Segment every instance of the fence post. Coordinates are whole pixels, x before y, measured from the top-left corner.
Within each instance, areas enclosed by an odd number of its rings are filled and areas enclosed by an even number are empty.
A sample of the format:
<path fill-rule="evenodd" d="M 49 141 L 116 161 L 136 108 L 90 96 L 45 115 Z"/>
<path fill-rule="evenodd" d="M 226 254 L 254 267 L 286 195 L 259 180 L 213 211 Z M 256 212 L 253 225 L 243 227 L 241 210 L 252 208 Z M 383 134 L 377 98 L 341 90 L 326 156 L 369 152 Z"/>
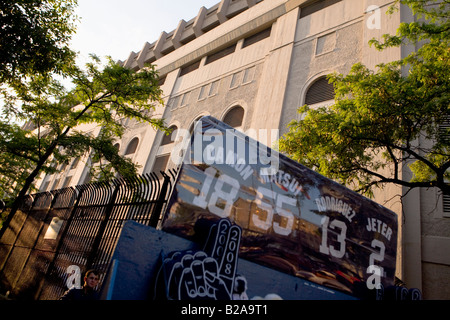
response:
<path fill-rule="evenodd" d="M 19 280 L 21 275 L 24 271 L 33 252 L 34 251 L 39 240 L 40 235 L 43 230 L 45 223 L 42 223 L 44 224 L 37 230 L 37 234 L 32 246 L 31 246 L 21 270 L 18 273 L 19 275 L 15 281 L 12 285 L 12 290 L 15 290 L 17 284 Z M 52 194 L 53 193 L 49 192 L 44 193 L 47 194 L 51 194 L 53 195 L 53 198 L 51 202 L 50 206 L 47 211 L 44 218 L 43 217 L 43 222 L 44 222 L 46 218 L 47 218 L 56 202 L 58 198 L 60 193 L 59 192 L 57 192 L 61 190 L 57 190 L 57 191 Z M 33 206 L 30 210 L 27 217 L 28 219 L 29 214 L 36 204 L 38 198 L 37 196 L 33 203 Z M 17 240 L 20 236 L 19 232 L 15 241 L 14 246 L 15 246 Z M 27 222 L 25 221 L 24 225 Z"/>
<path fill-rule="evenodd" d="M 91 269 L 99 248 L 102 239 L 115 204 L 117 196 L 121 183 L 113 181 L 115 187 L 104 213 L 102 221 L 100 225 L 96 236 L 93 243 L 91 252 L 89 254 L 86 264 L 86 268 L 87 270 Z"/>
<path fill-rule="evenodd" d="M 2 265 L 0 265 L 0 273 L 2 273 L 3 272 L 6 265 L 12 252 L 16 246 L 18 240 L 27 221 L 29 215 L 36 203 L 38 198 L 35 194 L 33 200 L 33 201 L 30 207 L 27 212 L 22 212 L 27 215 L 26 216 L 22 224 L 18 230 L 15 237 L 10 249 L 7 254 L 7 258 L 4 261 Z M 9 227 L 11 222 L 15 215 L 10 214 L 5 222 L 0 232 L 0 240 L 1 240 L 4 234 Z M 23 198 L 30 196 L 33 197 L 33 195 L 28 195 Z"/>
<path fill-rule="evenodd" d="M 163 174 L 164 180 L 163 185 L 161 189 L 160 193 L 156 202 L 156 205 L 151 215 L 149 223 L 149 226 L 156 228 L 158 224 L 162 211 L 163 207 L 166 202 L 166 196 L 170 179 L 168 175 L 161 171 L 162 176 Z"/>
<path fill-rule="evenodd" d="M 54 254 L 53 258 L 49 265 L 43 280 L 42 280 L 38 290 L 37 291 L 35 296 L 37 301 L 39 299 L 42 292 L 42 289 L 44 284 L 46 280 L 50 275 L 53 269 L 58 256 L 62 246 L 64 242 L 65 237 L 69 229 L 73 219 L 75 213 L 77 209 L 82 196 L 85 189 L 81 186 L 75 188 L 80 191 L 79 192 L 79 193 L 73 207 L 71 211 L 65 227 L 62 233 Z"/>

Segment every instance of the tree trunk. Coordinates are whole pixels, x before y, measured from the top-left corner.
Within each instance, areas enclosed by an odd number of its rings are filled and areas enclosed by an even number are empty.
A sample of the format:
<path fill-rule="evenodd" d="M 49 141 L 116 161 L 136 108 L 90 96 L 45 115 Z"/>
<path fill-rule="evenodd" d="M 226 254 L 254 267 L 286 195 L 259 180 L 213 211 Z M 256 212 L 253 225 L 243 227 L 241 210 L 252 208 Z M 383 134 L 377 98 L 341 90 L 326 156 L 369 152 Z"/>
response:
<path fill-rule="evenodd" d="M 22 188 L 15 199 L 12 205 L 11 210 L 0 231 L 0 238 L 2 237 L 20 206 L 25 196 L 36 178 L 40 172 L 45 163 L 53 153 L 56 148 L 58 144 L 59 139 L 56 139 L 49 147 L 44 154 L 39 160 L 36 167 L 26 179 L 24 184 Z"/>

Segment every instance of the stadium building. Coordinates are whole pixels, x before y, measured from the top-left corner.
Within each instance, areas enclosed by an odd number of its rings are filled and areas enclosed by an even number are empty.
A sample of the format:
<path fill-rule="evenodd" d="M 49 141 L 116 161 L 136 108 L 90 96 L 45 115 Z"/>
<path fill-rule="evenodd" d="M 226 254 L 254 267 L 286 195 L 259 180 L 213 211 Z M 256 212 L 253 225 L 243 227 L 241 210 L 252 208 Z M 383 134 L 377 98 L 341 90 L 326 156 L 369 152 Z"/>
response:
<path fill-rule="evenodd" d="M 286 132 L 288 123 L 299 116 L 296 110 L 303 105 L 321 106 L 333 104 L 333 89 L 325 77 L 331 73 L 347 73 L 354 64 L 359 62 L 372 68 L 381 63 L 400 59 L 416 48 L 406 46 L 379 51 L 368 45 L 369 40 L 387 33 L 395 34 L 400 23 L 415 20 L 408 8 L 403 6 L 391 16 L 385 13 L 394 2 L 388 0 L 224 0 L 210 8 L 201 7 L 197 16 L 187 20 L 181 20 L 175 30 L 163 31 L 158 39 L 149 39 L 138 52 L 132 52 L 122 65 L 137 71 L 150 62 L 158 69 L 166 106 L 159 106 L 153 116 L 166 118 L 166 124 L 175 130 L 171 136 L 166 136 L 147 125 L 129 121 L 128 130 L 117 145 L 120 151 L 140 166 L 139 173 L 160 172 L 177 166 L 173 161 L 179 140 L 177 129 L 192 130 L 195 121 L 206 115 L 210 115 L 244 132 L 256 132 L 259 140 L 269 145 Z M 398 213 L 400 230 L 397 276 L 411 287 L 420 288 L 425 299 L 450 299 L 450 201 L 445 201 L 437 190 L 412 190 L 402 199 L 405 190 L 396 186 L 388 186 L 376 194 L 374 200 Z M 58 173 L 41 177 L 40 192 L 83 184 L 90 181 L 89 172 L 90 161 L 88 153 L 85 158 L 73 160 L 70 165 L 59 168 Z M 83 130 L 96 134 L 100 129 L 87 126 Z"/>

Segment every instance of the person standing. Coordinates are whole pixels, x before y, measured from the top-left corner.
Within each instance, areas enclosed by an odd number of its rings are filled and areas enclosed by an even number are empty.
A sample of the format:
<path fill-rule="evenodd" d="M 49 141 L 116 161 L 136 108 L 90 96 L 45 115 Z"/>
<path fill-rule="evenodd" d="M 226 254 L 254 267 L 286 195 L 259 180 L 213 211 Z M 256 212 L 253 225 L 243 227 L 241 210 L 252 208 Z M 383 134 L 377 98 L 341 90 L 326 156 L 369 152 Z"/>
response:
<path fill-rule="evenodd" d="M 79 288 L 72 288 L 65 292 L 63 296 L 61 296 L 60 300 L 81 300 L 79 301 L 86 300 L 99 300 L 99 293 L 96 288 L 99 282 L 100 274 L 97 270 L 91 269 L 86 272 L 85 274 L 83 287 Z"/>

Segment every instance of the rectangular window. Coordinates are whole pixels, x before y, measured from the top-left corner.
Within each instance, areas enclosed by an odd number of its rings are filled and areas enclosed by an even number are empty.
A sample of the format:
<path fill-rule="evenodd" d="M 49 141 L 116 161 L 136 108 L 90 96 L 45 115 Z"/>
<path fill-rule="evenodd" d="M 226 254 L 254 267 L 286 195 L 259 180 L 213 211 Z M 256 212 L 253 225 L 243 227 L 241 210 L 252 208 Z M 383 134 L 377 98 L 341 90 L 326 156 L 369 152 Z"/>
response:
<path fill-rule="evenodd" d="M 209 89 L 209 94 L 208 96 L 210 97 L 215 95 L 218 94 L 219 84 L 220 81 L 216 81 L 212 83 L 211 82 L 210 91 Z"/>
<path fill-rule="evenodd" d="M 183 94 L 181 101 L 181 107 L 187 106 L 188 105 L 189 95 L 190 97 L 190 92 L 186 92 L 188 93 Z"/>
<path fill-rule="evenodd" d="M 240 80 L 242 72 L 237 72 L 232 75 L 230 86 L 230 89 L 237 88 L 239 85 L 240 84 Z"/>
<path fill-rule="evenodd" d="M 220 80 L 218 80 L 208 84 L 201 87 L 200 92 L 198 98 L 199 101 L 218 94 Z"/>
<path fill-rule="evenodd" d="M 75 158 L 71 166 L 71 170 L 76 168 L 77 167 L 80 160 L 80 158 L 78 157 L 76 158 Z"/>
<path fill-rule="evenodd" d="M 343 0 L 319 0 L 311 3 L 305 6 L 300 8 L 300 19 L 310 15 L 323 9 L 339 2 Z"/>
<path fill-rule="evenodd" d="M 256 68 L 254 67 L 253 67 L 246 69 L 244 72 L 244 74 L 242 83 L 245 84 L 252 82 L 254 78 L 255 70 Z"/>
<path fill-rule="evenodd" d="M 50 181 L 47 181 L 43 184 L 42 185 L 39 191 L 42 192 L 49 191 L 47 190 L 49 185 Z"/>
<path fill-rule="evenodd" d="M 334 51 L 336 44 L 336 34 L 334 31 L 333 33 L 319 37 L 316 42 L 316 55 L 319 55 L 327 53 Z"/>
<path fill-rule="evenodd" d="M 55 190 L 57 189 L 60 182 L 60 179 L 56 179 L 54 182 L 51 190 Z"/>
<path fill-rule="evenodd" d="M 180 101 L 180 96 L 177 96 L 172 98 L 169 104 L 172 111 L 173 110 L 174 110 L 178 108 Z"/>
<path fill-rule="evenodd" d="M 66 188 L 69 187 L 70 183 L 72 179 L 72 176 L 68 177 L 64 180 L 64 182 L 62 188 Z"/>
<path fill-rule="evenodd" d="M 206 99 L 207 95 L 207 91 L 208 85 L 205 85 L 201 87 L 198 99 L 199 101 L 202 100 Z"/>
<path fill-rule="evenodd" d="M 91 182 L 91 177 L 92 179 L 90 172 L 88 171 L 85 176 L 82 184 L 86 184 Z"/>
<path fill-rule="evenodd" d="M 187 66 L 182 68 L 180 72 L 180 77 L 185 75 L 196 70 L 200 67 L 200 62 L 201 62 L 200 60 Z"/>
<path fill-rule="evenodd" d="M 258 33 L 245 39 L 243 44 L 242 48 L 245 48 L 254 44 L 265 39 L 270 37 L 272 27 L 269 28 Z"/>
<path fill-rule="evenodd" d="M 65 161 L 62 165 L 61 163 L 61 166 L 59 170 L 61 172 L 65 171 L 68 165 Z"/>
<path fill-rule="evenodd" d="M 216 61 L 235 52 L 236 46 L 236 44 L 234 44 L 222 50 L 207 57 L 205 64 L 206 65 Z"/>

